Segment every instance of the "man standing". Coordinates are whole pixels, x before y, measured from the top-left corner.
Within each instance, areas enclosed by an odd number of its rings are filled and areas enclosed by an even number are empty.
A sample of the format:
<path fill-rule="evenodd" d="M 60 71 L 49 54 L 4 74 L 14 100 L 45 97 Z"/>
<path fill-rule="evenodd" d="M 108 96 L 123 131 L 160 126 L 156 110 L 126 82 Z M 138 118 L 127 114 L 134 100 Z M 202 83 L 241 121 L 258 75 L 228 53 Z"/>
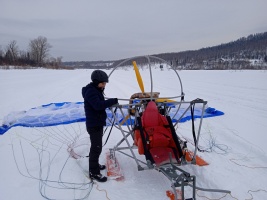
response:
<path fill-rule="evenodd" d="M 96 180 L 100 182 L 106 182 L 108 177 L 103 176 L 100 172 L 100 170 L 103 170 L 107 167 L 104 165 L 99 165 L 99 157 L 102 151 L 102 145 L 103 129 L 106 124 L 107 115 L 105 110 L 113 105 L 118 103 L 118 98 L 113 98 L 106 100 L 105 99 L 103 94 L 105 87 L 108 82 L 108 75 L 104 71 L 100 70 L 96 70 L 92 72 L 91 77 L 92 82 L 86 86 L 82 88 L 82 95 L 84 99 L 84 106 L 86 118 L 86 125 L 87 131 L 90 137 L 91 145 L 89 156 L 89 174 L 90 178 Z"/>

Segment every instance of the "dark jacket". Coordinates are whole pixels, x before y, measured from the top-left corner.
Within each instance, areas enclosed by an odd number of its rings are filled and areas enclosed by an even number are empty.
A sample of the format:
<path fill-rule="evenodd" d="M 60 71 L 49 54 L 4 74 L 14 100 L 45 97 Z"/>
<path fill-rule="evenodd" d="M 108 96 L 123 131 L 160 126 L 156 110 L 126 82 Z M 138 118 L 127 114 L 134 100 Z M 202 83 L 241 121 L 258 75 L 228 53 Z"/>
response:
<path fill-rule="evenodd" d="M 107 115 L 105 109 L 119 102 L 116 98 L 105 100 L 104 97 L 103 92 L 100 87 L 98 89 L 97 85 L 91 82 L 91 83 L 86 86 L 82 88 L 82 95 L 84 99 L 84 106 L 86 118 L 86 127 L 104 126 L 106 125 L 106 121 Z"/>

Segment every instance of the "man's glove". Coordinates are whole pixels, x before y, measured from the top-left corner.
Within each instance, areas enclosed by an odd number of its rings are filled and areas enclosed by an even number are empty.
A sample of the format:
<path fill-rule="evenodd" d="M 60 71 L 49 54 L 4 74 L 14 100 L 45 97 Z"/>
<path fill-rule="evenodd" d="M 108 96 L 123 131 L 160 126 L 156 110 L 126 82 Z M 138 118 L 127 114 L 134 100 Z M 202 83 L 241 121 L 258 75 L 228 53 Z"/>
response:
<path fill-rule="evenodd" d="M 117 98 L 113 98 L 113 104 L 118 104 L 118 99 Z"/>

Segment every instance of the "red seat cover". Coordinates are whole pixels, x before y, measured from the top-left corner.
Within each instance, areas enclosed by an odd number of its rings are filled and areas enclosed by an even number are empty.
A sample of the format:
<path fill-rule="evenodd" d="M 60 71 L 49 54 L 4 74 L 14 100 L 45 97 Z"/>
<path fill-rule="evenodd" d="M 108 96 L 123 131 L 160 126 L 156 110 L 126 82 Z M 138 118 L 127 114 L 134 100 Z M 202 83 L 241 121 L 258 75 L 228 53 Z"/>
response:
<path fill-rule="evenodd" d="M 170 162 L 170 152 L 174 161 L 176 161 L 173 151 L 173 148 L 177 150 L 174 140 L 173 140 L 170 128 L 168 126 L 168 122 L 165 116 L 163 116 L 159 113 L 155 102 L 151 101 L 148 104 L 141 118 L 143 129 L 144 134 L 146 138 L 148 137 L 149 142 L 146 147 L 150 152 L 156 164 L 159 165 Z M 139 154 L 144 154 L 144 150 L 142 140 L 140 133 L 140 130 L 135 130 L 135 145 L 137 145 Z"/>

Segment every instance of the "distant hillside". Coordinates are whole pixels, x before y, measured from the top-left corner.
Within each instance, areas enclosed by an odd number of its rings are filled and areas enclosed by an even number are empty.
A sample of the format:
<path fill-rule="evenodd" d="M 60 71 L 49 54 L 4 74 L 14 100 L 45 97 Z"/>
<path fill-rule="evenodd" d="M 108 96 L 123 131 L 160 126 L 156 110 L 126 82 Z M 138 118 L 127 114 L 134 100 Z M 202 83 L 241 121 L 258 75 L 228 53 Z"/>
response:
<path fill-rule="evenodd" d="M 171 53 L 163 53 L 153 55 L 163 59 L 167 61 L 173 65 L 177 69 L 267 69 L 267 32 L 259 33 L 247 36 L 231 42 L 211 47 L 201 48 L 203 49 Z M 111 68 L 117 65 L 117 64 L 123 60 L 111 61 L 100 61 L 68 62 L 64 62 L 65 65 L 77 68 Z M 141 64 L 146 61 L 144 60 L 138 60 L 137 62 Z"/>
<path fill-rule="evenodd" d="M 176 67 L 183 69 L 258 69 L 262 67 L 266 67 L 267 57 L 267 32 L 264 33 L 254 34 L 247 37 L 243 37 L 235 41 L 220 45 L 211 47 L 203 48 L 198 50 L 192 51 L 187 51 L 175 53 L 168 53 L 155 55 L 169 61 Z"/>
<path fill-rule="evenodd" d="M 63 62 L 64 65 L 68 67 L 80 68 L 95 69 L 102 69 L 111 68 L 113 66 L 114 62 L 115 61 L 72 61 L 70 62 Z"/>

